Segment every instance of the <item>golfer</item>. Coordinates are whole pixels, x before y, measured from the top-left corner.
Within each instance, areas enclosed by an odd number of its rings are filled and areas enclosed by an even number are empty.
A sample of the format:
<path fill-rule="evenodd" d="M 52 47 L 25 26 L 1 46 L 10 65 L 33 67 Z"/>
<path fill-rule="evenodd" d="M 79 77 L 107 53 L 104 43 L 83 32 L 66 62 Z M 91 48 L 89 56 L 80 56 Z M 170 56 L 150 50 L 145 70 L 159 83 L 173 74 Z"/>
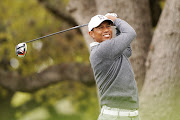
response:
<path fill-rule="evenodd" d="M 129 59 L 128 59 L 131 55 L 131 49 L 130 45 L 133 40 L 136 36 L 136 32 L 128 23 L 121 19 L 117 18 L 115 13 L 109 13 L 105 15 L 97 15 L 92 17 L 88 25 L 89 35 L 95 40 L 90 45 L 91 48 L 90 57 L 91 66 L 93 70 L 96 82 L 98 89 L 101 111 L 98 120 L 139 120 L 138 113 L 138 109 L 139 105 L 137 85 L 134 76 L 133 70 L 130 63 Z M 112 25 L 116 26 L 116 37 L 112 38 Z"/>

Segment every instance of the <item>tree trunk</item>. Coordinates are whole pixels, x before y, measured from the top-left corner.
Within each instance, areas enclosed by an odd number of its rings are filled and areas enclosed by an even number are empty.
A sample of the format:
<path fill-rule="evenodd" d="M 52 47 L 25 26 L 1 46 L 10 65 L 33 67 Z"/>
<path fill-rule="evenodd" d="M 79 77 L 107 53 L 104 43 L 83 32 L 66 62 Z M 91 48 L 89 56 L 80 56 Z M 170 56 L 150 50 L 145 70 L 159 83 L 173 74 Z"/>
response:
<path fill-rule="evenodd" d="M 140 100 L 141 100 L 141 115 L 143 120 L 179 120 L 180 118 L 179 114 L 180 108 L 180 95 L 179 97 L 180 90 L 179 85 L 180 87 L 180 4 L 179 0 L 167 0 L 166 3 L 165 7 L 161 16 L 159 23 L 155 32 L 154 35 L 148 56 L 147 64 L 147 73 L 145 79 L 145 84 L 144 84 Z"/>
<path fill-rule="evenodd" d="M 69 5 L 68 3 L 67 9 L 69 12 L 79 25 L 83 24 L 87 24 L 92 16 L 96 15 L 97 11 L 96 9 L 96 5 L 94 0 L 70 0 Z M 89 50 L 90 50 L 89 44 L 94 41 L 93 40 L 93 38 L 92 40 L 88 33 L 89 32 L 87 27 L 83 27 L 82 29 L 81 27 L 81 30 L 85 39 L 85 41 Z"/>
<path fill-rule="evenodd" d="M 140 90 L 142 88 L 145 76 L 145 63 L 148 51 L 149 45 L 151 41 L 151 29 L 152 29 L 151 25 L 150 14 L 149 5 L 149 1 L 147 0 L 141 0 L 137 1 L 131 0 L 91 0 L 92 1 L 75 0 L 77 1 L 71 0 L 69 8 L 73 9 L 75 11 L 71 12 L 71 13 L 78 23 L 89 22 L 90 18 L 95 15 L 98 14 L 105 14 L 109 12 L 113 12 L 118 14 L 119 18 L 120 18 L 128 22 L 136 30 L 137 34 L 136 40 L 132 43 L 133 54 L 131 58 L 131 62 L 135 73 L 135 77 L 137 81 L 139 89 Z M 89 37 L 88 33 L 87 28 L 84 28 L 83 31 L 84 38 L 86 39 L 87 46 L 89 46 L 89 43 L 93 40 Z M 85 5 L 89 4 L 88 5 L 88 6 Z M 129 8 L 131 9 L 126 9 Z"/>
<path fill-rule="evenodd" d="M 157 23 L 158 23 L 159 19 L 160 16 L 162 11 L 160 5 L 160 0 L 149 0 L 150 5 L 151 15 L 152 26 L 155 27 L 156 27 Z"/>

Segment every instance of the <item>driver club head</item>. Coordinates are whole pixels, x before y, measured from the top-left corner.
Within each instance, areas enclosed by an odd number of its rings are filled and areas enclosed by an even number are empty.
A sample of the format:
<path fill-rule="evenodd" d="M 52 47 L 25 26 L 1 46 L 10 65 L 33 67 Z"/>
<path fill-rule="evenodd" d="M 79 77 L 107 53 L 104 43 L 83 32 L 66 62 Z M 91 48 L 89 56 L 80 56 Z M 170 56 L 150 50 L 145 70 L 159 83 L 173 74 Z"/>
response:
<path fill-rule="evenodd" d="M 15 52 L 17 56 L 22 58 L 23 57 L 26 55 L 27 51 L 27 47 L 26 43 L 19 43 L 15 48 Z"/>

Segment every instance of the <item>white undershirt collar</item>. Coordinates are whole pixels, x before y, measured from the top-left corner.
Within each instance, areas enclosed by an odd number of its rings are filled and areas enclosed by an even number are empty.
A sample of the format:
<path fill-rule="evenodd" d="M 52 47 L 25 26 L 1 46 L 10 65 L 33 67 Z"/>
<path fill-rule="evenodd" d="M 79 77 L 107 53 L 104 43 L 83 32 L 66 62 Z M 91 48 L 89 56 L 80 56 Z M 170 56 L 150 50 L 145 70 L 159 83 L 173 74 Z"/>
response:
<path fill-rule="evenodd" d="M 90 44 L 91 49 L 92 47 L 100 44 L 99 42 L 93 42 L 91 43 Z"/>

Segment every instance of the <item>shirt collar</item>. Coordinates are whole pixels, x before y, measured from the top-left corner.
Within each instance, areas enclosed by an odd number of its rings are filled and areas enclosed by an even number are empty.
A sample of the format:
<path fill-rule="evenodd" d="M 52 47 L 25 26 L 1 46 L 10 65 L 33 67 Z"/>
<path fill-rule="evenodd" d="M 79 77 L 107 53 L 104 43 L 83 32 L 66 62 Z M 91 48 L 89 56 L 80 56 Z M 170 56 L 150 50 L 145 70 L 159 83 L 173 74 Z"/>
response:
<path fill-rule="evenodd" d="M 101 44 L 98 42 L 93 42 L 89 44 L 91 45 L 90 46 L 91 48 L 95 46 Z"/>

